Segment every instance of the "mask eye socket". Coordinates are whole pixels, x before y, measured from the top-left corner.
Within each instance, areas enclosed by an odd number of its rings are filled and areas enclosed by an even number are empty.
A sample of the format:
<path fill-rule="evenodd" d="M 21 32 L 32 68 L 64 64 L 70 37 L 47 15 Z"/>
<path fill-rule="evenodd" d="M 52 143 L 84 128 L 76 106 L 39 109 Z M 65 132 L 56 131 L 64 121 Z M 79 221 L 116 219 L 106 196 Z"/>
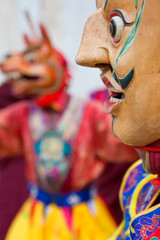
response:
<path fill-rule="evenodd" d="M 121 17 L 117 16 L 115 16 L 111 18 L 109 28 L 110 33 L 112 38 L 116 43 L 119 42 L 122 36 L 124 29 L 125 25 L 124 22 Z"/>
<path fill-rule="evenodd" d="M 35 54 L 33 53 L 29 53 L 25 55 L 25 61 L 29 63 L 33 63 L 36 62 L 37 59 Z"/>

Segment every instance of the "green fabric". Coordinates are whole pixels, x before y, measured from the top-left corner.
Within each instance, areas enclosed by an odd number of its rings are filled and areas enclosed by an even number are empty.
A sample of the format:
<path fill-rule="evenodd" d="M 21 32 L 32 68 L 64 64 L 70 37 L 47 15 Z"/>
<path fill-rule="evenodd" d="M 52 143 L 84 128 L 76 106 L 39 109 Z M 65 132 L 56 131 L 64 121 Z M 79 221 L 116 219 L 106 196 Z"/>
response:
<path fill-rule="evenodd" d="M 143 12 L 145 4 L 145 0 L 143 0 L 141 9 L 139 13 L 139 15 L 137 11 L 138 5 L 138 0 L 135 0 L 136 13 L 136 17 L 134 25 L 130 33 L 124 43 L 115 61 L 115 65 L 114 66 L 113 73 L 111 74 L 114 74 L 116 67 L 117 67 L 119 58 L 124 55 L 129 48 L 130 48 L 134 41 L 136 37 L 140 24 L 142 17 Z"/>

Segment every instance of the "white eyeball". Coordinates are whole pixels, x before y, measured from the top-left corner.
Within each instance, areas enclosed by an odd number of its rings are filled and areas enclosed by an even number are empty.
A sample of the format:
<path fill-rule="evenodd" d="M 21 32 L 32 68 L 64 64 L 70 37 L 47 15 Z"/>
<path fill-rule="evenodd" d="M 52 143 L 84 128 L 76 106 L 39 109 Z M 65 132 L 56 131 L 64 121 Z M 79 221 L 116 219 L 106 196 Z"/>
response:
<path fill-rule="evenodd" d="M 112 39 L 116 42 L 120 41 L 120 40 L 122 36 L 125 25 L 124 22 L 121 17 L 117 16 L 115 16 L 111 18 L 110 23 L 109 29 Z"/>

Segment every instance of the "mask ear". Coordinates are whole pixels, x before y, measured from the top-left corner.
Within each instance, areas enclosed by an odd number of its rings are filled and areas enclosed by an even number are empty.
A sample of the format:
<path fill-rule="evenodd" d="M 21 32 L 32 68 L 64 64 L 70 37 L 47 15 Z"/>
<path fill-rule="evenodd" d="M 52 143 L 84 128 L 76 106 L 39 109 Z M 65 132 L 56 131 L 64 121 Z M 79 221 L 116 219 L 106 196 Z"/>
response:
<path fill-rule="evenodd" d="M 40 29 L 43 40 L 50 46 L 51 46 L 51 42 L 48 34 L 45 28 L 41 23 L 40 25 Z"/>
<path fill-rule="evenodd" d="M 31 45 L 31 41 L 30 40 L 26 34 L 23 34 L 23 39 L 26 46 L 27 47 L 29 47 Z"/>

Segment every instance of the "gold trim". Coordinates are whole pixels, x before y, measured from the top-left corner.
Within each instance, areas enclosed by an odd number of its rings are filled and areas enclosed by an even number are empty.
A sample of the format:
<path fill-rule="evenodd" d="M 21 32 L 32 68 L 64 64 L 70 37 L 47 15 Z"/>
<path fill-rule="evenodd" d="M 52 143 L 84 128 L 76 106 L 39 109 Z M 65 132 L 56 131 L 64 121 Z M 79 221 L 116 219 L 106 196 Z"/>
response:
<path fill-rule="evenodd" d="M 129 167 L 123 178 L 121 186 L 119 192 L 119 200 L 121 208 L 122 211 L 125 212 L 125 210 L 123 206 L 123 199 L 122 201 L 123 197 L 122 199 L 123 195 L 123 191 L 124 187 L 126 184 L 128 178 L 132 170 L 139 165 L 142 164 L 142 160 L 140 159 L 138 160 Z"/>
<path fill-rule="evenodd" d="M 125 225 L 125 221 L 123 220 L 120 224 L 119 226 L 114 233 L 108 240 L 114 240 L 119 236 L 123 229 Z"/>
<path fill-rule="evenodd" d="M 144 186 L 152 180 L 156 178 L 158 176 L 156 175 L 148 175 L 150 176 L 146 176 L 137 186 L 135 190 L 131 199 L 130 206 L 131 206 L 129 210 L 131 218 L 132 220 L 132 216 L 133 218 L 136 214 L 137 200 L 140 192 Z"/>
<path fill-rule="evenodd" d="M 158 208 L 159 206 L 160 208 L 160 203 L 158 204 L 157 205 L 147 209 L 139 213 L 131 219 L 130 223 L 130 227 L 132 223 L 137 217 L 138 219 L 138 217 L 151 212 Z"/>

